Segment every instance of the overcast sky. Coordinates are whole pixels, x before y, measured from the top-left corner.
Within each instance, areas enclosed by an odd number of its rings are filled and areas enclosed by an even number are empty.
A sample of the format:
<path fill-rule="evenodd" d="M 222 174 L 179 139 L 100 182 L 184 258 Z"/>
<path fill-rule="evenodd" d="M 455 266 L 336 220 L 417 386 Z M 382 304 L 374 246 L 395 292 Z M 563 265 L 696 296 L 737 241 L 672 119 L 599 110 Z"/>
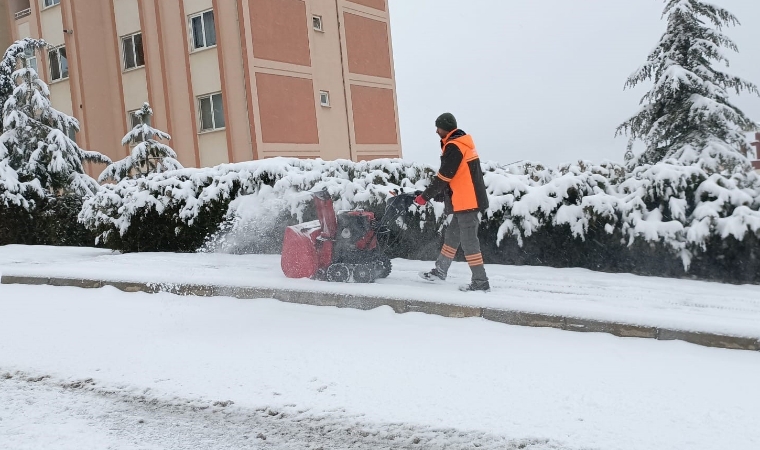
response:
<path fill-rule="evenodd" d="M 461 128 L 473 135 L 482 159 L 506 162 L 527 159 L 553 165 L 580 159 L 622 161 L 627 139 L 613 137 L 616 126 L 635 113 L 644 90 L 624 91 L 623 86 L 628 76 L 641 65 L 664 31 L 666 24 L 661 15 L 664 5 L 663 0 L 389 0 L 404 158 L 437 164 L 440 153 L 433 120 L 442 112 L 449 111 L 457 116 Z M 736 14 L 743 25 L 725 31 L 739 46 L 740 54 L 730 54 L 731 72 L 760 85 L 760 0 L 710 0 Z M 754 121 L 760 121 L 760 99 L 746 94 L 735 101 Z"/>

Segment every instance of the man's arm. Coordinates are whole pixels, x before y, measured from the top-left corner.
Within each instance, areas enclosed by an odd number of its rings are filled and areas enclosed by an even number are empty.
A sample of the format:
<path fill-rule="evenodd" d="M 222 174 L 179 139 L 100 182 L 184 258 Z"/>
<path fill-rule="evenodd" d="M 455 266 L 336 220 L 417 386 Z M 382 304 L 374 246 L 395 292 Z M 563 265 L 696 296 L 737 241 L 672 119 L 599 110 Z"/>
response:
<path fill-rule="evenodd" d="M 460 166 L 463 159 L 463 155 L 457 145 L 451 143 L 446 145 L 441 161 L 441 166 L 438 173 L 429 186 L 422 195 L 425 201 L 429 201 L 440 193 L 445 189 L 456 174 Z"/>

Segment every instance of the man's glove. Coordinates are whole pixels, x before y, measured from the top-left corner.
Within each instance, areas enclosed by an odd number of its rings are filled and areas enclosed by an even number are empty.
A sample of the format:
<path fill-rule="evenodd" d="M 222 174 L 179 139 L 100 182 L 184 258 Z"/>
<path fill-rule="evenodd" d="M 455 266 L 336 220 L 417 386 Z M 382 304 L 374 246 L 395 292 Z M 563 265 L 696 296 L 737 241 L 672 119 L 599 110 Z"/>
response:
<path fill-rule="evenodd" d="M 427 202 L 422 195 L 418 195 L 415 199 L 414 202 L 419 206 L 424 206 L 428 203 Z"/>

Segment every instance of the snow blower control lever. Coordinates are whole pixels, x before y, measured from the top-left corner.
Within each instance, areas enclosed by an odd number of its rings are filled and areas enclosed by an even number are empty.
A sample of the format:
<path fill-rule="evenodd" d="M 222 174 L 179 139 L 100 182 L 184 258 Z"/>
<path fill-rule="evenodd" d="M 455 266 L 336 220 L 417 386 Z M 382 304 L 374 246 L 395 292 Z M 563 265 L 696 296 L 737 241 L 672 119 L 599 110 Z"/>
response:
<path fill-rule="evenodd" d="M 378 242 L 378 236 L 390 232 L 388 225 L 399 218 L 406 215 L 419 192 L 402 194 L 392 193 L 383 216 L 380 220 L 376 220 L 373 213 L 360 210 L 335 213 L 332 200 L 328 192 L 324 190 L 313 194 L 318 220 L 288 227 L 285 232 L 281 262 L 284 274 L 290 278 L 307 278 L 335 282 L 371 283 L 378 279 L 389 276 L 392 269 L 390 258 L 386 254 L 387 246 L 381 246 Z"/>

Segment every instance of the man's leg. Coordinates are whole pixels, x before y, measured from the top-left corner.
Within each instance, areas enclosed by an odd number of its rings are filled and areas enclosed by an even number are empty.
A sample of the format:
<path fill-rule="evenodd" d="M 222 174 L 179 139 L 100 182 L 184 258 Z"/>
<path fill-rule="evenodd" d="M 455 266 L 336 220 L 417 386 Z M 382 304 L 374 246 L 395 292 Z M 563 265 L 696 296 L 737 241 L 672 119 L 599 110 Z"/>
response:
<path fill-rule="evenodd" d="M 461 236 L 461 244 L 467 261 L 472 271 L 472 286 L 488 288 L 488 278 L 485 269 L 478 236 L 478 232 L 480 221 L 479 212 L 468 212 L 455 215 L 459 224 Z"/>
<path fill-rule="evenodd" d="M 449 269 L 455 256 L 460 243 L 460 229 L 456 214 L 450 216 L 450 223 L 447 227 L 444 236 L 444 244 L 441 251 L 436 261 L 435 268 L 429 272 L 420 273 L 421 277 L 429 281 L 445 280 Z"/>
<path fill-rule="evenodd" d="M 440 254 L 436 262 L 436 269 L 445 276 L 447 273 L 454 259 L 460 244 L 460 226 L 456 214 L 452 214 L 450 225 L 446 229 L 444 237 L 444 243 Z"/>

